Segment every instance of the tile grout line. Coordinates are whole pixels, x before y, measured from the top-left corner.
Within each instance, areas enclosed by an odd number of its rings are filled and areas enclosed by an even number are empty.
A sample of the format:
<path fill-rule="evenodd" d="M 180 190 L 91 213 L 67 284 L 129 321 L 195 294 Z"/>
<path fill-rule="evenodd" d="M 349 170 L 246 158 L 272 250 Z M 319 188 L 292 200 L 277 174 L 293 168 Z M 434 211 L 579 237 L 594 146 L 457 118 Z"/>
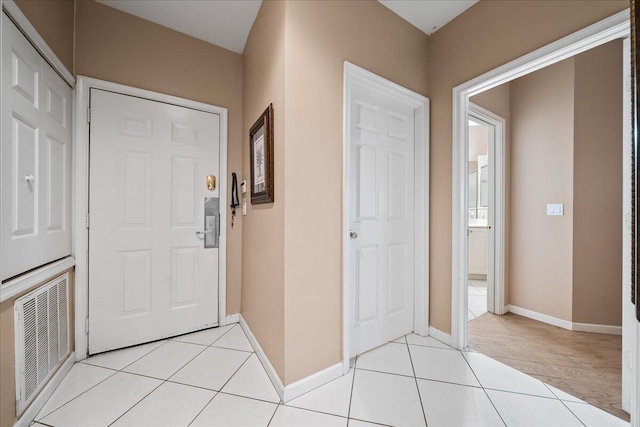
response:
<path fill-rule="evenodd" d="M 268 422 L 266 427 L 269 427 L 274 418 L 277 411 L 282 405 L 277 403 L 276 408 L 271 416 L 271 417 Z"/>
<path fill-rule="evenodd" d="M 549 387 L 549 385 L 543 382 L 543 384 L 562 404 L 583 426 L 587 427 L 585 423 L 569 408 L 565 402 L 556 395 Z"/>
<path fill-rule="evenodd" d="M 141 402 L 145 399 L 160 387 L 164 384 L 166 383 L 166 381 L 162 381 L 159 385 L 154 388 L 148 393 L 145 395 L 133 405 L 123 413 L 119 416 L 112 422 L 107 425 L 111 426 L 115 423 L 121 418 L 128 413 Z"/>
<path fill-rule="evenodd" d="M 34 419 L 34 421 L 39 422 L 43 419 L 47 417 L 78 398 L 89 391 L 101 384 L 110 378 L 116 375 L 119 371 L 117 371 L 111 370 L 115 372 L 101 381 L 97 383 L 93 386 L 66 402 L 50 412 L 43 416 L 40 420 Z M 47 402 L 52 398 L 53 394 L 52 395 L 47 401 Z M 107 369 L 109 368 L 104 368 Z"/>
<path fill-rule="evenodd" d="M 428 427 L 428 423 L 426 417 L 426 413 L 419 388 L 415 371 L 415 368 L 413 363 L 410 348 L 407 340 L 407 352 L 408 352 L 411 365 L 413 373 L 413 376 L 418 394 L 420 404 L 424 419 L 426 427 Z"/>
<path fill-rule="evenodd" d="M 203 407 L 187 425 L 187 427 L 191 426 L 191 425 L 200 415 L 211 403 L 220 393 L 216 391 L 214 395 Z"/>
<path fill-rule="evenodd" d="M 449 381 L 427 378 L 420 377 L 389 372 L 374 370 L 372 369 L 356 368 L 357 370 L 361 370 L 363 371 L 396 376 L 407 378 L 416 378 L 421 380 L 456 385 L 473 388 L 482 388 L 482 386 L 477 386 L 466 384 L 457 383 Z M 497 391 L 503 391 L 502 389 Z"/>
<path fill-rule="evenodd" d="M 240 324 L 236 323 L 230 328 L 226 331 L 219 337 L 212 342 L 212 343 L 207 346 L 210 347 L 226 335 L 232 330 Z"/>
<path fill-rule="evenodd" d="M 355 381 L 357 362 L 358 357 L 356 354 L 356 360 L 354 361 L 354 365 L 352 369 L 353 371 L 353 375 L 351 387 L 350 392 L 349 403 L 347 415 L 348 420 L 350 418 L 351 408 Z"/>
<path fill-rule="evenodd" d="M 467 359 L 464 355 L 462 351 L 460 351 L 461 354 L 466 363 L 476 379 L 484 393 L 487 398 L 498 415 L 505 426 L 507 426 L 507 425 L 502 415 L 492 400 L 483 384 L 480 381 L 477 375 L 471 365 Z"/>

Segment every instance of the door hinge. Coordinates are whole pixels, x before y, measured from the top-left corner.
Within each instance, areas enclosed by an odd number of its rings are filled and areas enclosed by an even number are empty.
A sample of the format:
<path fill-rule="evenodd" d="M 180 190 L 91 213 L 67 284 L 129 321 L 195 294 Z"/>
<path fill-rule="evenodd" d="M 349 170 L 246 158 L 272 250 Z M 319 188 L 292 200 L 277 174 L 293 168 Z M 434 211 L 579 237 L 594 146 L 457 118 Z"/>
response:
<path fill-rule="evenodd" d="M 87 109 L 87 123 L 91 123 L 91 109 L 89 106 Z"/>
<path fill-rule="evenodd" d="M 89 320 L 88 317 L 85 321 L 85 333 L 89 334 Z"/>
<path fill-rule="evenodd" d="M 86 228 L 89 229 L 90 225 L 90 214 L 88 213 L 86 213 Z"/>

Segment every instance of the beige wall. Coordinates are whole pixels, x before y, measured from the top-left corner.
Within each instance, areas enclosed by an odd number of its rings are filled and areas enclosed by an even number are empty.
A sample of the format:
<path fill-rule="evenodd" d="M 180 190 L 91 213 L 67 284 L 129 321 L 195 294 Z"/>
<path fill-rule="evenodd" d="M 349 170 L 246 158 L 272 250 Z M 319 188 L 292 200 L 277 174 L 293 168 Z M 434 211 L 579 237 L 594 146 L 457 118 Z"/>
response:
<path fill-rule="evenodd" d="M 285 191 L 285 335 L 286 385 L 341 361 L 342 345 L 342 263 L 341 259 L 342 211 L 343 62 L 349 61 L 423 95 L 428 94 L 427 75 L 428 37 L 376 1 L 292 1 L 287 4 L 286 73 Z"/>
<path fill-rule="evenodd" d="M 62 62 L 69 72 L 73 73 L 74 59 L 74 0 L 14 0 L 17 5 L 56 55 Z"/>
<path fill-rule="evenodd" d="M 244 53 L 244 96 L 243 153 L 244 164 L 243 177 L 250 183 L 249 129 L 271 102 L 273 103 L 274 115 L 274 168 L 275 186 L 274 203 L 251 205 L 249 189 L 247 195 L 247 214 L 243 221 L 243 267 L 242 314 L 282 380 L 285 376 L 284 343 L 284 228 L 285 182 L 284 178 L 285 126 L 285 76 L 284 72 L 285 58 L 285 3 L 278 1 L 264 1 L 247 42 Z"/>
<path fill-rule="evenodd" d="M 445 332 L 451 331 L 451 170 L 452 88 L 496 67 L 611 15 L 628 7 L 628 1 L 503 1 L 483 0 L 433 34 L 429 43 L 429 94 L 431 102 L 431 183 L 431 206 L 430 229 L 431 233 L 430 252 L 430 307 L 431 325 Z"/>
<path fill-rule="evenodd" d="M 243 57 L 238 54 L 89 0 L 77 1 L 76 22 L 76 74 L 82 75 L 172 95 L 228 108 L 228 182 L 231 183 L 231 172 L 241 173 L 242 167 L 242 109 Z M 231 216 L 228 210 L 227 231 L 227 315 L 240 312 L 242 271 L 242 216 L 238 214 L 234 228 L 230 226 Z M 230 185 L 228 185 L 228 200 L 230 201 Z"/>
<path fill-rule="evenodd" d="M 16 420 L 16 406 L 15 361 L 14 306 L 15 300 L 43 285 L 53 279 L 50 278 L 32 287 L 13 298 L 3 301 L 0 305 L 0 419 L 0 427 L 12 426 Z M 70 348 L 72 352 L 75 349 L 74 340 L 74 307 L 73 298 L 71 298 L 69 310 L 71 334 L 70 335 Z M 69 291 L 70 295 L 74 295 L 74 273 L 73 269 L 69 269 Z"/>
<path fill-rule="evenodd" d="M 509 303 L 514 305 L 570 321 L 572 317 L 573 187 L 574 58 L 570 58 L 511 82 L 511 155 L 510 234 Z M 564 203 L 564 216 L 546 216 L 547 203 Z"/>
<path fill-rule="evenodd" d="M 575 57 L 575 110 L 574 133 L 575 138 L 574 171 L 573 280 L 573 322 L 590 323 L 621 326 L 622 317 L 621 309 L 622 293 L 622 74 L 622 41 L 616 40 Z"/>

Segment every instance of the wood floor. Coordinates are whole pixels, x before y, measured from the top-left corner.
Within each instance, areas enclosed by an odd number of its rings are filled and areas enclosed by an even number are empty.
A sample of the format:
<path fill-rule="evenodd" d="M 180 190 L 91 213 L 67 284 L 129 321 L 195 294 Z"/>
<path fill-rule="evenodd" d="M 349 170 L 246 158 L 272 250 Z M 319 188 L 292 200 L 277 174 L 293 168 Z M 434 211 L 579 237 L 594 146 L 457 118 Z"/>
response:
<path fill-rule="evenodd" d="M 621 376 L 622 364 L 622 342 L 620 336 L 569 331 L 509 313 L 503 316 L 486 313 L 469 322 L 468 333 L 469 347 L 571 394 L 629 422 L 629 414 L 623 411 L 621 406 L 622 380 Z"/>

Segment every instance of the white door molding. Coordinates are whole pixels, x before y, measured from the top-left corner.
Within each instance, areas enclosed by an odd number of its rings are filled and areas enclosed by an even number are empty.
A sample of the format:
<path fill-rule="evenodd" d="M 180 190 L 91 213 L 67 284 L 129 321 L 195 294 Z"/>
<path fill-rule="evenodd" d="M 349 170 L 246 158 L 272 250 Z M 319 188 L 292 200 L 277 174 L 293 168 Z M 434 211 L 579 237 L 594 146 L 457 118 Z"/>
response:
<path fill-rule="evenodd" d="M 220 224 L 224 225 L 220 229 L 219 248 L 219 326 L 226 325 L 226 242 L 227 232 L 226 228 L 227 218 L 227 148 L 228 110 L 224 108 L 150 91 L 78 75 L 75 93 L 74 117 L 75 134 L 73 156 L 73 186 L 74 192 L 72 204 L 74 208 L 73 229 L 75 233 L 73 240 L 73 254 L 76 259 L 75 286 L 75 347 L 77 361 L 87 358 L 88 339 L 86 322 L 88 318 L 88 253 L 89 247 L 87 221 L 88 208 L 89 152 L 89 133 L 90 125 L 88 121 L 90 101 L 89 97 L 91 88 L 99 89 L 147 99 L 220 115 Z"/>
<path fill-rule="evenodd" d="M 627 9 L 492 70 L 453 88 L 452 133 L 452 280 L 451 284 L 452 294 L 451 321 L 452 345 L 460 350 L 467 346 L 466 312 L 467 260 L 467 240 L 466 236 L 468 204 L 468 165 L 467 161 L 468 143 L 468 122 L 469 98 L 473 96 L 525 75 L 616 39 L 629 37 L 630 31 L 629 9 Z"/>
<path fill-rule="evenodd" d="M 488 300 L 490 311 L 500 315 L 507 313 L 505 297 L 505 250 L 506 246 L 505 175 L 505 164 L 506 124 L 505 119 L 486 109 L 470 102 L 469 107 L 469 117 L 486 124 L 491 128 L 489 142 L 489 169 L 491 173 L 489 179 L 489 212 L 488 225 L 492 228 L 488 230 L 489 235 L 488 258 Z M 464 312 L 466 316 L 468 312 L 465 308 Z"/>
<path fill-rule="evenodd" d="M 414 332 L 420 335 L 428 335 L 429 331 L 429 134 L 429 99 L 355 65 L 345 61 L 344 66 L 343 140 L 343 176 L 342 201 L 343 205 L 342 244 L 343 275 L 342 279 L 343 309 L 343 372 L 349 371 L 349 324 L 348 320 L 350 315 L 349 304 L 349 188 L 350 138 L 349 134 L 351 91 L 355 82 L 371 90 L 383 93 L 406 102 L 414 107 L 415 127 L 415 191 L 414 220 L 415 241 L 414 264 Z"/>

